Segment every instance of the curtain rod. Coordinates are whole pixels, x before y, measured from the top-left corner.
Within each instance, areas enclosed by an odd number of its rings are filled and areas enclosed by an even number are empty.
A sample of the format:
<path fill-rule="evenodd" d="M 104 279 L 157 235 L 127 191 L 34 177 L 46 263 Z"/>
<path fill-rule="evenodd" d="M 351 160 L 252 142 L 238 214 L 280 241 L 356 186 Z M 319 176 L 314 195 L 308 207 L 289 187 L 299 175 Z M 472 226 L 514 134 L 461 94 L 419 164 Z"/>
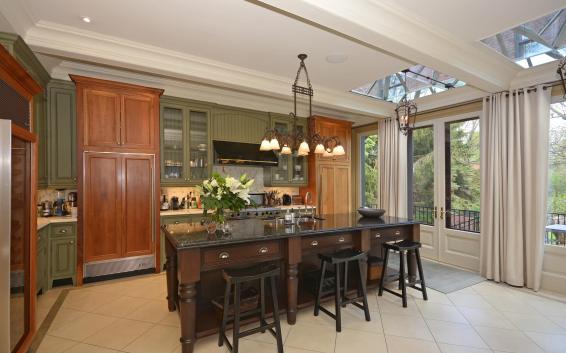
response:
<path fill-rule="evenodd" d="M 516 97 L 516 94 L 524 94 L 526 89 L 526 93 L 535 92 L 537 91 L 537 87 L 533 86 L 529 86 L 531 87 L 516 89 L 516 92 L 513 92 L 512 95 Z M 553 87 L 561 85 L 561 81 L 557 81 L 547 82 L 542 84 L 543 91 Z M 505 97 L 510 97 L 508 96 L 512 93 L 508 90 L 497 92 L 491 94 L 504 93 L 506 92 Z M 485 98 L 488 102 L 490 100 L 489 96 Z"/>

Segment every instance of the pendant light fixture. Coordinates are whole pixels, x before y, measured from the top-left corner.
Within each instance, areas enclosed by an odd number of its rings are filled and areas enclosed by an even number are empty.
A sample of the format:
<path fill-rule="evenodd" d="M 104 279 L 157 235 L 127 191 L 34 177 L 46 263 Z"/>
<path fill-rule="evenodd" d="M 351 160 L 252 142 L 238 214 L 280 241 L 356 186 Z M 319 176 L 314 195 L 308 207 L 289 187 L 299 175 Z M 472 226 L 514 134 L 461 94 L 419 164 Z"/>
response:
<path fill-rule="evenodd" d="M 304 60 L 307 58 L 307 54 L 299 54 L 298 56 L 300 63 L 292 88 L 294 103 L 294 111 L 288 115 L 293 123 L 290 134 L 284 134 L 274 129 L 267 130 L 262 140 L 260 147 L 260 151 L 278 151 L 283 155 L 290 155 L 295 153 L 299 156 L 307 156 L 311 151 L 311 146 L 314 150 L 314 153 L 320 155 L 328 157 L 345 155 L 345 150 L 337 136 L 324 137 L 318 133 L 305 134 L 301 131 L 297 129 L 297 95 L 308 96 L 309 118 L 312 118 L 312 98 L 314 93 L 310 81 Z M 307 87 L 299 85 L 299 79 L 302 71 L 304 71 Z"/>
<path fill-rule="evenodd" d="M 399 101 L 395 110 L 397 120 L 400 132 L 406 136 L 415 126 L 417 110 L 417 106 L 415 102 L 407 98 L 408 83 L 407 82 L 407 72 L 409 72 L 409 69 L 403 71 L 404 75 L 405 89 L 405 94 L 401 100 Z"/>

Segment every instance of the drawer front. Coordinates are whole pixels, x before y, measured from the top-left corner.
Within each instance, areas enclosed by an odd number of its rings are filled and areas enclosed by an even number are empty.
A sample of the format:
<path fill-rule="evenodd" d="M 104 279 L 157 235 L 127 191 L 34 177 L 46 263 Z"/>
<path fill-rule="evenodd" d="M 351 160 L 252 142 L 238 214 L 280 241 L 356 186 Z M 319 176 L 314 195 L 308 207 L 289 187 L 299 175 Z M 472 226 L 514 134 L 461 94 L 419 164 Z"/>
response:
<path fill-rule="evenodd" d="M 306 237 L 302 239 L 302 250 L 313 250 L 321 248 L 336 246 L 349 245 L 349 246 L 353 244 L 352 234 L 342 234 L 340 235 L 332 235 L 320 236 Z"/>
<path fill-rule="evenodd" d="M 281 244 L 277 241 L 271 241 L 269 242 L 262 242 L 244 245 L 214 248 L 204 250 L 202 256 L 203 268 L 207 269 L 220 267 L 224 267 L 239 263 L 263 261 L 261 259 L 270 260 L 281 257 Z"/>
<path fill-rule="evenodd" d="M 410 227 L 395 227 L 393 228 L 373 229 L 370 231 L 370 235 L 372 242 L 383 242 L 399 240 L 404 239 L 408 239 L 410 235 Z"/>
<path fill-rule="evenodd" d="M 182 215 L 180 216 L 162 216 L 161 219 L 161 223 L 162 225 L 175 224 L 183 223 L 200 222 L 202 215 Z"/>
<path fill-rule="evenodd" d="M 76 235 L 76 224 L 68 223 L 54 223 L 50 225 L 50 236 L 53 237 L 68 236 L 72 236 Z"/>

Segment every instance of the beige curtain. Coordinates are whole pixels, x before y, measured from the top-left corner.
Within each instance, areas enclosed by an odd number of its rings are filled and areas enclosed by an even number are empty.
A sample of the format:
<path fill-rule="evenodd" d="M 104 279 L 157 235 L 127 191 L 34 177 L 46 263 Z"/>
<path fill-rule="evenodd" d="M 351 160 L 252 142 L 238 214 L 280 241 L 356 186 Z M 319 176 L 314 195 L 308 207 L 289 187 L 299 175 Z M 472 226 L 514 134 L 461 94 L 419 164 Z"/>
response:
<path fill-rule="evenodd" d="M 533 90 L 520 94 L 516 92 L 494 94 L 483 101 L 483 115 L 480 126 L 481 142 L 481 239 L 480 268 L 481 274 L 487 278 L 517 286 L 526 286 L 538 291 L 540 285 L 544 247 L 543 242 L 546 217 L 549 121 L 550 117 L 550 89 L 545 90 L 540 86 Z"/>
<path fill-rule="evenodd" d="M 386 215 L 401 217 L 407 217 L 407 137 L 400 133 L 396 120 L 392 119 L 386 119 L 378 122 L 379 137 L 379 141 L 380 201 L 381 207 L 386 210 Z"/>

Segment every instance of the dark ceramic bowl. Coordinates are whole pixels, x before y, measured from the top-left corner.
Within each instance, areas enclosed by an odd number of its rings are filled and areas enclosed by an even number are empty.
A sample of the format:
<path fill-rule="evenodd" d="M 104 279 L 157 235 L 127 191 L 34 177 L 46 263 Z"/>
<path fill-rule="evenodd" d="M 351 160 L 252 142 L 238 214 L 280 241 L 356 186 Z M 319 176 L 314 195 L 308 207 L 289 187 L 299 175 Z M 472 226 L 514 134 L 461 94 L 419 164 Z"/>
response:
<path fill-rule="evenodd" d="M 385 214 L 385 210 L 384 209 L 380 209 L 365 207 L 360 207 L 359 209 L 358 207 L 358 212 L 362 217 L 373 218 L 378 218 L 384 215 Z"/>

